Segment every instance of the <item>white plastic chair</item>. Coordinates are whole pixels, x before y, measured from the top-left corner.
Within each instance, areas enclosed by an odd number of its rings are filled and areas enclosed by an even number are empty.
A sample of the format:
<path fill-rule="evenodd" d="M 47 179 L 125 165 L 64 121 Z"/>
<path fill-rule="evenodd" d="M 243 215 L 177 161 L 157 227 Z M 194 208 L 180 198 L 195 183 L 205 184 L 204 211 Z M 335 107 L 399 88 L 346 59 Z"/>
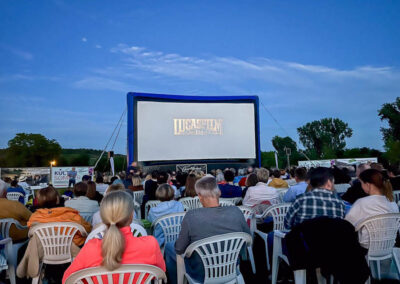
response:
<path fill-rule="evenodd" d="M 138 219 L 141 219 L 141 207 L 140 203 L 135 200 L 133 201 L 134 203 L 134 210 Z"/>
<path fill-rule="evenodd" d="M 186 273 L 185 269 L 184 258 L 189 257 L 195 252 L 200 256 L 205 270 L 205 275 L 204 284 L 213 283 L 244 283 L 243 276 L 239 273 L 238 275 L 238 257 L 243 245 L 249 246 L 252 242 L 252 238 L 249 234 L 241 232 L 237 232 L 214 236 L 197 241 L 189 245 L 183 255 L 177 255 L 177 270 L 178 284 L 183 284 L 185 277 L 189 282 L 190 284 L 197 283 Z"/>
<path fill-rule="evenodd" d="M 79 212 L 79 215 L 86 221 L 91 224 L 92 222 L 93 214 L 95 213 L 91 212 Z"/>
<path fill-rule="evenodd" d="M 104 233 L 106 229 L 106 225 L 105 224 L 101 224 L 91 231 L 91 232 L 87 237 L 85 243 L 85 244 L 90 240 L 94 238 L 102 239 L 104 235 Z M 147 236 L 147 232 L 146 231 L 141 225 L 133 223 L 130 224 L 130 225 L 133 236 L 138 237 L 143 236 Z"/>
<path fill-rule="evenodd" d="M 84 238 L 87 234 L 87 233 L 82 225 L 71 222 L 52 222 L 48 223 L 40 223 L 30 228 L 29 237 L 36 235 L 40 241 L 43 248 L 44 254 L 39 266 L 39 273 L 37 277 L 32 279 L 32 283 L 37 283 L 41 281 L 41 272 L 43 264 L 52 264 L 54 265 L 68 263 L 72 262 L 71 247 L 74 236 L 79 231 Z"/>
<path fill-rule="evenodd" d="M 200 202 L 199 198 L 197 196 L 195 197 L 186 197 L 179 199 L 179 203 L 180 201 L 183 205 L 185 209 L 185 211 L 187 211 L 195 209 L 202 207 L 202 205 Z"/>
<path fill-rule="evenodd" d="M 243 199 L 242 197 L 236 197 L 232 198 L 219 198 L 220 202 L 221 200 L 224 201 L 228 201 L 234 203 L 234 205 L 237 205 L 241 203 Z"/>
<path fill-rule="evenodd" d="M 134 200 L 140 204 L 142 204 L 144 194 L 144 190 L 139 190 L 141 191 L 135 191 L 133 192 L 133 196 Z"/>
<path fill-rule="evenodd" d="M 400 213 L 389 213 L 368 218 L 358 225 L 357 224 L 356 229 L 359 233 L 368 234 L 369 245 L 367 257 L 367 261 L 370 266 L 374 267 L 376 266 L 376 278 L 374 274 L 375 268 L 371 269 L 372 274 L 378 281 L 381 277 L 381 261 L 388 259 L 394 259 L 398 273 L 400 274 L 400 260 L 394 250 L 394 246 L 396 239 L 397 233 L 400 227 Z"/>
<path fill-rule="evenodd" d="M 283 198 L 289 189 L 287 188 L 285 189 L 280 189 L 278 190 L 280 199 L 281 202 L 285 202 L 283 200 Z"/>
<path fill-rule="evenodd" d="M 6 218 L 4 219 L 0 219 L 0 235 L 4 238 L 9 238 L 10 236 L 9 234 L 10 228 L 13 224 L 18 230 L 24 230 L 28 228 L 27 226 L 22 226 L 17 220 L 10 218 Z M 13 244 L 11 240 L 12 251 L 8 252 L 8 257 L 13 268 L 15 270 L 17 266 L 17 260 L 18 250 L 29 241 L 27 240 L 25 241 L 14 244 Z"/>
<path fill-rule="evenodd" d="M 15 201 L 19 201 L 20 196 L 21 197 L 25 197 L 23 196 L 25 195 L 19 192 L 9 192 L 8 194 L 7 192 L 6 198 L 9 200 Z"/>
<path fill-rule="evenodd" d="M 15 266 L 10 259 L 13 252 L 12 251 L 12 239 L 10 238 L 5 238 L 1 240 L 0 241 L 0 246 L 4 245 L 5 246 L 4 250 L 6 259 L 6 263 L 2 265 L 0 262 L 0 271 L 5 270 L 7 270 L 9 277 L 10 282 L 11 284 L 15 284 L 16 283 L 15 272 Z"/>
<path fill-rule="evenodd" d="M 241 210 L 244 216 L 245 220 L 249 225 L 251 236 L 252 234 L 252 240 L 254 237 L 254 232 L 256 229 L 256 227 L 255 214 L 251 207 L 243 206 L 242 206 L 237 207 Z M 256 269 L 253 252 L 252 248 L 252 244 L 246 248 L 249 255 L 249 259 L 252 267 L 252 270 L 253 274 L 256 274 Z"/>
<path fill-rule="evenodd" d="M 169 214 L 159 218 L 153 222 L 152 226 L 153 230 L 153 233 L 156 226 L 160 226 L 163 232 L 164 237 L 165 241 L 161 249 L 163 253 L 163 251 L 165 244 L 171 242 L 175 242 L 179 235 L 181 228 L 181 224 L 186 212 L 182 212 L 184 213 L 175 213 Z"/>
<path fill-rule="evenodd" d="M 95 283 L 94 280 L 96 280 L 100 284 L 134 284 L 132 283 L 148 284 L 155 280 L 160 284 L 165 280 L 166 282 L 166 276 L 164 272 L 158 267 L 150 265 L 140 264 L 125 264 L 112 271 L 110 271 L 103 267 L 97 267 L 84 269 L 74 273 L 69 276 L 66 280 L 65 284 Z M 118 282 L 113 282 L 113 275 L 118 275 Z"/>
<path fill-rule="evenodd" d="M 149 200 L 151 201 L 147 201 L 145 205 L 145 218 L 147 221 L 149 211 L 150 209 L 157 206 L 161 201 L 157 200 Z"/>
<path fill-rule="evenodd" d="M 334 187 L 337 193 L 341 194 L 346 192 L 351 185 L 347 183 L 343 183 L 345 184 L 334 184 Z"/>
<path fill-rule="evenodd" d="M 292 186 L 296 184 L 297 183 L 295 179 L 290 179 L 285 181 L 287 182 L 289 186 Z"/>
<path fill-rule="evenodd" d="M 230 206 L 235 206 L 235 204 L 231 201 L 225 200 L 221 200 L 220 198 L 219 202 L 219 206 L 223 207 Z"/>
<path fill-rule="evenodd" d="M 394 200 L 396 203 L 397 205 L 400 200 L 400 190 L 396 190 L 392 192 L 394 193 L 393 194 Z"/>
<path fill-rule="evenodd" d="M 284 219 L 288 210 L 291 206 L 291 204 L 289 203 L 281 203 L 283 204 L 273 205 L 264 211 L 264 212 L 260 217 L 262 220 L 269 216 L 272 216 L 273 220 L 273 230 L 279 230 L 283 231 L 284 229 Z M 263 239 L 265 244 L 266 257 L 267 267 L 269 271 L 271 269 L 270 265 L 268 249 L 268 234 L 258 230 L 255 230 L 255 234 L 256 233 Z M 274 241 L 274 245 L 275 247 L 275 243 Z"/>

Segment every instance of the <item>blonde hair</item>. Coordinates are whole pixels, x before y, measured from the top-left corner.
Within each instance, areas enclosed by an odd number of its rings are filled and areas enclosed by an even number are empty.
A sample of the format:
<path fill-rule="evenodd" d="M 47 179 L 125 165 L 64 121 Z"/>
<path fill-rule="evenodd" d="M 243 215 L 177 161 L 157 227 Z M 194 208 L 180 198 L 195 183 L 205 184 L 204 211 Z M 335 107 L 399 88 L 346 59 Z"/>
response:
<path fill-rule="evenodd" d="M 133 176 L 132 179 L 132 186 L 140 186 L 141 184 L 141 180 L 139 176 Z"/>
<path fill-rule="evenodd" d="M 122 257 L 125 247 L 125 240 L 119 229 L 126 226 L 131 222 L 132 217 L 132 213 L 134 209 L 132 197 L 127 193 L 123 191 L 115 191 L 107 194 L 102 200 L 100 208 L 100 215 L 103 222 L 108 228 L 102 241 L 102 266 L 109 270 L 114 270 L 121 265 Z"/>

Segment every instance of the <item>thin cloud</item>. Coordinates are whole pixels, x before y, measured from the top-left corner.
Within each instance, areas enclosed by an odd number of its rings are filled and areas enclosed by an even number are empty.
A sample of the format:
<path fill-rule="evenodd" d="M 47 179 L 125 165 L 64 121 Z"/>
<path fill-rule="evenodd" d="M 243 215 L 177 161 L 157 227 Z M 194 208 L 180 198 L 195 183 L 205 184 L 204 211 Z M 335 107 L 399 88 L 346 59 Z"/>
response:
<path fill-rule="evenodd" d="M 80 89 L 102 90 L 122 91 L 126 92 L 130 88 L 128 84 L 112 79 L 110 79 L 102 77 L 91 76 L 75 82 L 73 83 L 73 87 Z"/>
<path fill-rule="evenodd" d="M 86 37 L 82 37 L 81 41 L 83 42 L 87 42 L 87 38 Z"/>
<path fill-rule="evenodd" d="M 32 53 L 22 50 L 21 49 L 6 45 L 2 44 L 0 44 L 0 48 L 1 48 L 8 51 L 18 57 L 24 60 L 30 61 L 34 59 L 34 57 Z"/>
<path fill-rule="evenodd" d="M 96 43 L 95 48 L 100 49 L 102 48 L 102 46 L 98 44 L 97 45 Z"/>

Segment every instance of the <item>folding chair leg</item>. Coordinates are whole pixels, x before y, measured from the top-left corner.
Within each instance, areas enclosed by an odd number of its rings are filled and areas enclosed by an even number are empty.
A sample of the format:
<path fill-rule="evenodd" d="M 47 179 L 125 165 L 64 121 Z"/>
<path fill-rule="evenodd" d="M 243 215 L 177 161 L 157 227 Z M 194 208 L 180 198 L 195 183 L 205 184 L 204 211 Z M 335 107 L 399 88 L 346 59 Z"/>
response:
<path fill-rule="evenodd" d="M 254 257 L 252 249 L 252 246 L 248 246 L 247 248 L 249 259 L 250 260 L 253 274 L 256 274 L 256 268 L 255 264 Z"/>
<path fill-rule="evenodd" d="M 281 243 L 276 241 L 273 247 L 272 266 L 272 279 L 271 283 L 274 284 L 276 284 L 279 268 L 280 259 L 279 259 L 278 255 L 281 251 Z"/>
<path fill-rule="evenodd" d="M 303 270 L 298 270 L 294 271 L 295 284 L 306 284 L 306 271 L 305 269 Z"/>

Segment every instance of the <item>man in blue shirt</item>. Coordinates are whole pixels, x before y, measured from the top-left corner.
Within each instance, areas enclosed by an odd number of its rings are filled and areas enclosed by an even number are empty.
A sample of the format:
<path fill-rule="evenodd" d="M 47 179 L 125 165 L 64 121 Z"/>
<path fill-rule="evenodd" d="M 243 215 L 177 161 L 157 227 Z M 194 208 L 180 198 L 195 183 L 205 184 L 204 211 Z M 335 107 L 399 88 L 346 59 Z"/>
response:
<path fill-rule="evenodd" d="M 297 167 L 295 171 L 295 179 L 297 184 L 294 185 L 290 187 L 284 196 L 283 199 L 284 202 L 293 202 L 296 198 L 299 195 L 305 193 L 306 189 L 308 185 L 305 181 L 307 173 L 306 169 L 301 167 Z"/>
<path fill-rule="evenodd" d="M 73 166 L 72 170 L 67 172 L 67 177 L 68 175 L 69 181 L 68 188 L 69 188 L 72 186 L 70 185 L 75 186 L 77 174 L 77 172 L 76 172 L 74 167 Z"/>
<path fill-rule="evenodd" d="M 233 185 L 234 175 L 234 173 L 230 170 L 226 170 L 224 173 L 224 178 L 226 182 L 225 184 L 220 184 L 218 185 L 221 192 L 221 198 L 228 198 L 241 197 L 242 195 L 242 191 L 241 187 Z"/>
<path fill-rule="evenodd" d="M 7 193 L 16 192 L 22 193 L 23 195 L 24 196 L 20 196 L 18 201 L 24 204 L 25 192 L 23 188 L 18 185 L 18 181 L 17 180 L 13 180 L 11 183 L 11 188 L 10 186 L 7 190 Z"/>

